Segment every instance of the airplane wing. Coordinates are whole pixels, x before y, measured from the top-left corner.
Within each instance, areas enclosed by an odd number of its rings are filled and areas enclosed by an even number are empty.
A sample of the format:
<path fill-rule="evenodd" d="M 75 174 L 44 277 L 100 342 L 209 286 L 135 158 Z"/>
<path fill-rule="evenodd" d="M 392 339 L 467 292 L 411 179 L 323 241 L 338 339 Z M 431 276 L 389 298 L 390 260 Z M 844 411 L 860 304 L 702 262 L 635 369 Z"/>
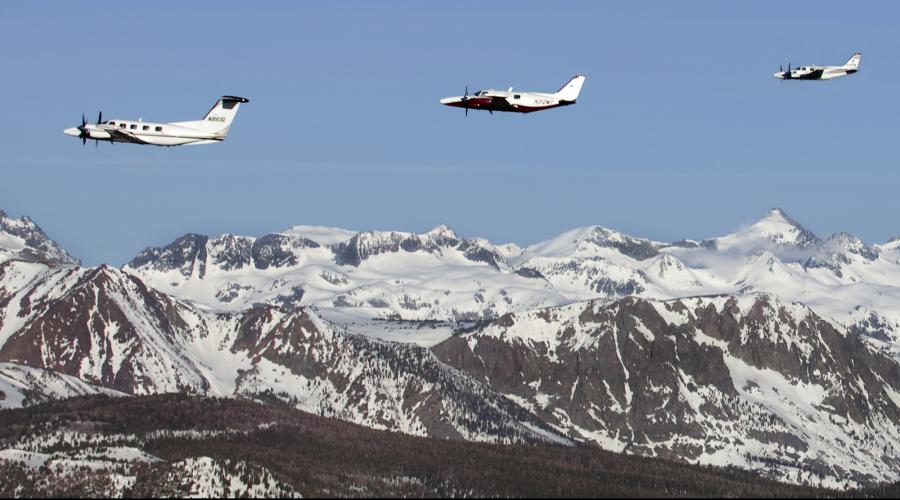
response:
<path fill-rule="evenodd" d="M 140 144 L 149 144 L 148 142 L 143 140 L 139 138 L 134 134 L 126 130 L 120 129 L 110 129 L 104 131 L 108 132 L 113 139 L 120 142 L 126 142 Z"/>
<path fill-rule="evenodd" d="M 506 97 L 496 96 L 491 96 L 490 99 L 491 107 L 495 110 L 501 111 L 502 110 L 510 111 L 514 111 L 515 109 L 510 103 Z"/>

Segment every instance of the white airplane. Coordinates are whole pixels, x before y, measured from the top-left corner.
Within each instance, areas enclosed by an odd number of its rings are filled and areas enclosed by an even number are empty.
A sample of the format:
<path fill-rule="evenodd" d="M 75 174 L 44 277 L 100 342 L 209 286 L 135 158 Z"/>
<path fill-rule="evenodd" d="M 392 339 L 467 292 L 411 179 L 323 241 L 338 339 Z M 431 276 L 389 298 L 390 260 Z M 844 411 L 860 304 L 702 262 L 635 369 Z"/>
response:
<path fill-rule="evenodd" d="M 828 80 L 852 74 L 858 72 L 861 57 L 861 53 L 856 53 L 842 66 L 803 66 L 792 70 L 789 63 L 787 71 L 780 67 L 780 71 L 773 74 L 774 77 L 783 80 Z"/>
<path fill-rule="evenodd" d="M 582 75 L 576 75 L 571 79 L 556 92 L 552 93 L 515 92 L 511 86 L 507 91 L 492 90 L 481 90 L 469 96 L 466 85 L 465 95 L 441 99 L 440 103 L 448 106 L 465 108 L 467 114 L 469 109 L 488 110 L 491 114 L 495 111 L 527 113 L 574 104 L 580 92 L 586 77 Z"/>
<path fill-rule="evenodd" d="M 202 120 L 195 121 L 164 123 L 157 123 L 129 120 L 109 120 L 104 122 L 100 113 L 96 124 L 87 124 L 83 114 L 81 126 L 65 129 L 64 134 L 81 138 L 84 145 L 89 138 L 98 141 L 120 142 L 164 146 L 195 145 L 221 142 L 227 135 L 241 103 L 248 103 L 248 99 L 232 96 L 222 96 Z"/>

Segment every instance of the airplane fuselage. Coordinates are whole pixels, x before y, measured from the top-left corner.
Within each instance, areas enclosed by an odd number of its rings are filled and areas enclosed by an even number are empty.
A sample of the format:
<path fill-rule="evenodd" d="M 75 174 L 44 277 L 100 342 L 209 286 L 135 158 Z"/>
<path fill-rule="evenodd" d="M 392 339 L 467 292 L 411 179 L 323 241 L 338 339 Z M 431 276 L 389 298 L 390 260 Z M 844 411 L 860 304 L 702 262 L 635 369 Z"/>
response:
<path fill-rule="evenodd" d="M 585 75 L 575 75 L 555 93 L 548 93 L 513 91 L 512 86 L 506 91 L 492 89 L 488 90 L 481 90 L 470 95 L 466 86 L 466 95 L 445 98 L 440 100 L 441 104 L 453 107 L 464 108 L 467 115 L 469 109 L 505 112 L 527 113 L 574 104 L 586 79 Z"/>
<path fill-rule="evenodd" d="M 158 123 L 138 121 L 121 120 L 117 119 L 98 124 L 84 124 L 83 133 L 87 139 L 112 142 L 135 143 L 162 146 L 175 146 L 195 143 L 220 141 L 224 140 L 224 135 L 205 132 L 193 128 L 181 126 L 175 123 Z M 64 131 L 69 135 L 78 137 L 82 132 L 77 126 Z"/>
<path fill-rule="evenodd" d="M 776 72 L 773 76 L 783 80 L 828 80 L 856 73 L 858 69 L 848 69 L 838 66 L 805 66 L 793 70 L 789 72 L 785 71 Z"/>
<path fill-rule="evenodd" d="M 787 72 L 781 68 L 780 71 L 773 74 L 774 77 L 783 80 L 829 80 L 853 74 L 857 72 L 859 68 L 861 60 L 861 53 L 856 52 L 843 66 L 818 66 L 816 65 L 804 66 L 792 69 L 789 63 Z"/>
<path fill-rule="evenodd" d="M 81 126 L 65 129 L 64 134 L 81 138 L 83 143 L 89 140 L 164 146 L 173 146 L 214 143 L 223 141 L 228 134 L 232 122 L 241 103 L 249 102 L 246 98 L 231 96 L 222 96 L 202 119 L 194 121 L 162 123 L 118 119 L 102 121 L 102 112 L 96 124 L 87 123 L 83 115 Z"/>
<path fill-rule="evenodd" d="M 550 94 L 502 91 L 492 90 L 479 91 L 469 96 L 458 96 L 441 99 L 441 104 L 454 107 L 493 111 L 526 113 L 574 104 L 576 100 L 566 100 L 562 99 Z"/>

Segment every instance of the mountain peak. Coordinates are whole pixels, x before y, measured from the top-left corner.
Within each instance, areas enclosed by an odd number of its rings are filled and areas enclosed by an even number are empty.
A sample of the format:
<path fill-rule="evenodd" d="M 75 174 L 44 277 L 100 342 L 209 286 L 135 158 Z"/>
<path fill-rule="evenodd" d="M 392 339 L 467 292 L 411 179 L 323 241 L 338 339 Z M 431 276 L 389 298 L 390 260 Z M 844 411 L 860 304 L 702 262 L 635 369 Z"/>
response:
<path fill-rule="evenodd" d="M 451 228 L 444 224 L 439 224 L 426 233 L 425 232 L 425 236 L 438 237 L 450 239 L 459 239 L 457 233 Z"/>
<path fill-rule="evenodd" d="M 790 217 L 781 208 L 773 208 L 762 218 L 753 224 L 726 236 L 714 239 L 715 247 L 720 250 L 725 250 L 736 248 L 751 252 L 757 251 L 762 247 L 788 247 L 809 248 L 818 245 L 821 241 L 817 236 Z"/>
<path fill-rule="evenodd" d="M 421 236 L 420 237 L 426 245 L 432 245 L 438 247 L 455 247 L 463 240 L 454 230 L 443 224 L 440 224 Z"/>
<path fill-rule="evenodd" d="M 758 223 L 767 222 L 780 223 L 790 225 L 802 229 L 802 227 L 796 220 L 791 217 L 781 208 L 775 207 L 770 210 Z"/>
<path fill-rule="evenodd" d="M 11 257 L 22 259 L 56 263 L 78 265 L 80 262 L 69 254 L 56 242 L 49 238 L 43 230 L 27 215 L 17 219 L 10 218 L 5 212 L 0 211 L 0 260 Z"/>

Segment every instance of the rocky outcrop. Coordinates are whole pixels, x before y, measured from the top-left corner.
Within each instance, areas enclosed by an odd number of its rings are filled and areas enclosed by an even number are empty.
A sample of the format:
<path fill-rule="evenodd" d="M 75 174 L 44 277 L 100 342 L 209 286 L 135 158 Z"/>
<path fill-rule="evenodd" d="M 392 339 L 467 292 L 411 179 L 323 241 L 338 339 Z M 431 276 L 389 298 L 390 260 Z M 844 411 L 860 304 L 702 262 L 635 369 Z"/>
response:
<path fill-rule="evenodd" d="M 802 306 L 782 302 L 770 295 L 736 298 L 696 299 L 658 302 L 629 298 L 606 303 L 595 302 L 522 314 L 507 315 L 483 327 L 448 340 L 433 348 L 438 357 L 531 409 L 544 420 L 575 439 L 592 442 L 614 450 L 707 463 L 730 457 L 729 463 L 763 463 L 771 475 L 808 474 L 810 480 L 828 482 L 831 478 L 848 474 L 862 483 L 887 479 L 900 474 L 896 451 L 900 446 L 900 410 L 893 398 L 900 390 L 900 372 L 896 363 L 853 335 L 849 335 Z"/>

